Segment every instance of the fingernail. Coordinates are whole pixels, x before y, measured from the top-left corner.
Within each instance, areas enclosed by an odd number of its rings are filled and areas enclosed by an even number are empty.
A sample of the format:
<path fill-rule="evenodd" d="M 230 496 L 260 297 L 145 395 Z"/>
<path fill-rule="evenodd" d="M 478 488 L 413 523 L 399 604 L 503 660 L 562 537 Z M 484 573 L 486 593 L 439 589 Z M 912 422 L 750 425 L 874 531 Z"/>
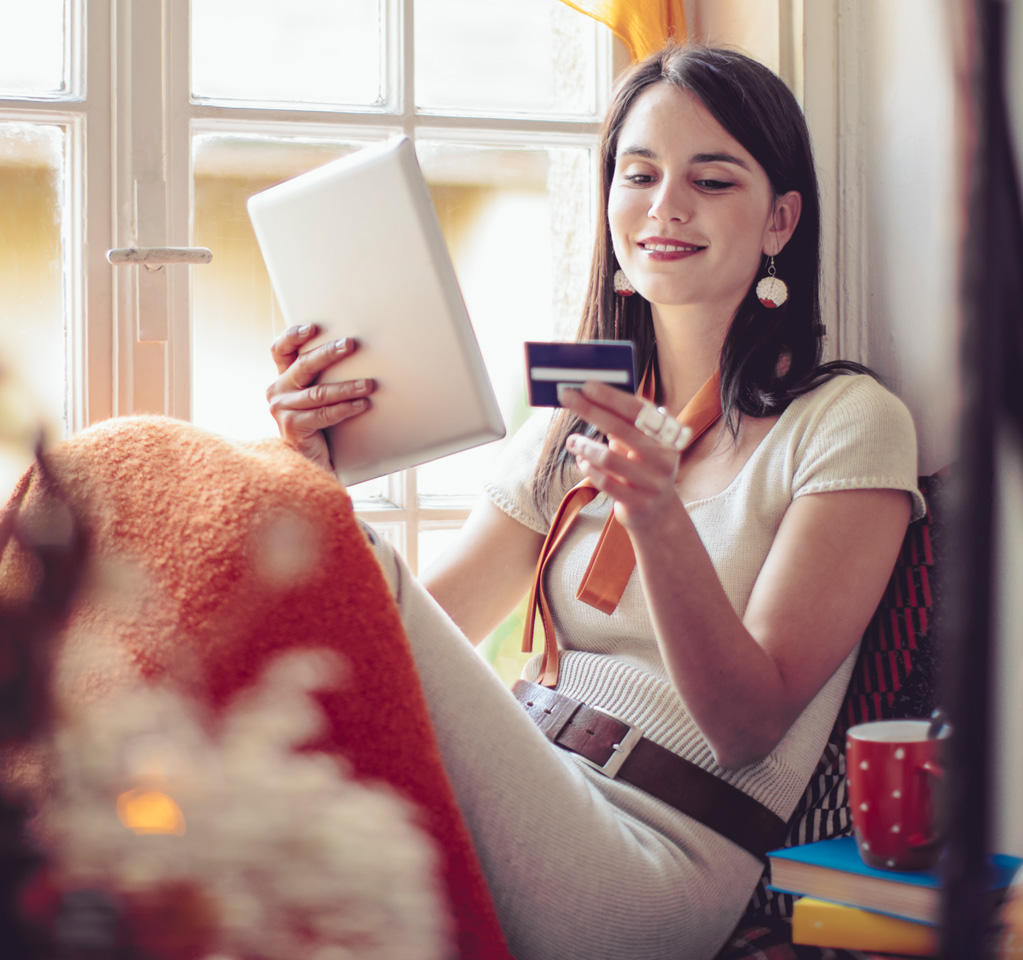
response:
<path fill-rule="evenodd" d="M 556 393 L 559 403 L 566 406 L 566 401 L 580 392 L 576 388 L 564 383 L 558 383 L 556 389 Z"/>
<path fill-rule="evenodd" d="M 310 332 L 312 328 L 310 324 L 305 324 L 297 327 L 297 335 L 306 335 Z"/>
<path fill-rule="evenodd" d="M 335 341 L 334 345 L 334 349 L 338 351 L 342 351 L 348 349 L 350 342 L 350 338 L 344 338 Z"/>
<path fill-rule="evenodd" d="M 576 436 L 570 436 L 566 442 L 566 446 L 569 451 L 574 453 L 578 447 L 578 442 Z"/>
<path fill-rule="evenodd" d="M 352 409 L 357 412 L 361 411 L 365 409 L 367 405 L 367 401 L 364 399 L 359 399 L 352 402 Z"/>
<path fill-rule="evenodd" d="M 366 379 L 361 379 L 354 382 L 353 388 L 356 392 L 360 392 L 366 389 Z"/>

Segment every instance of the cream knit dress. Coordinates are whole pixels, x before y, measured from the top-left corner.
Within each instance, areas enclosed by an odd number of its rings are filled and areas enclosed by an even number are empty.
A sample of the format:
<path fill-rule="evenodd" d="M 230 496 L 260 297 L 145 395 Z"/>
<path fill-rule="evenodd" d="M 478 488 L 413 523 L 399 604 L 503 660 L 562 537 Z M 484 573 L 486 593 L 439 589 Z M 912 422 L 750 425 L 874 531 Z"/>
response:
<path fill-rule="evenodd" d="M 692 960 L 713 957 L 739 919 L 763 868 L 759 860 L 699 823 L 637 789 L 602 776 L 550 744 L 386 544 L 378 542 L 378 555 L 394 587 L 449 773 L 487 875 L 510 948 L 518 960 L 599 960 Z M 674 692 L 660 657 L 637 574 L 631 580 L 616 611 L 608 616 L 576 600 L 574 594 L 611 505 L 603 494 L 585 508 L 549 566 L 546 583 L 563 652 L 558 690 L 640 726 L 649 738 L 732 783 L 787 820 L 818 761 L 843 698 L 856 655 L 855 649 L 817 694 L 772 753 L 759 763 L 729 772 L 717 766 L 705 739 Z M 797 496 L 849 489 L 892 488 L 911 493 L 915 520 L 925 508 L 916 487 L 916 446 L 913 423 L 903 403 L 868 376 L 838 376 L 792 403 L 724 492 L 686 505 L 734 608 L 741 616 L 787 507 Z M 553 510 L 536 510 L 529 485 L 547 419 L 538 415 L 511 440 L 486 491 L 493 504 L 533 530 L 546 533 Z M 535 678 L 535 660 L 527 664 L 526 677 Z M 579 478 L 567 476 L 565 490 Z"/>

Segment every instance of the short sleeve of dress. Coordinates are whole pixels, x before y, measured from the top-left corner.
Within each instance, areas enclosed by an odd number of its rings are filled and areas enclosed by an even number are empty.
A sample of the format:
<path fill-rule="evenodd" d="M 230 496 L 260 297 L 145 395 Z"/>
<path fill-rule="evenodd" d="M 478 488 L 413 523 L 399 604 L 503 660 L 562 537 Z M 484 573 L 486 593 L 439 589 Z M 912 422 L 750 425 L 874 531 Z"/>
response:
<path fill-rule="evenodd" d="M 926 507 L 918 487 L 916 434 L 911 415 L 903 402 L 871 377 L 864 375 L 843 375 L 833 379 L 824 388 L 830 396 L 827 402 L 815 408 L 812 421 L 802 435 L 791 496 L 851 489 L 896 489 L 908 491 L 913 501 L 912 520 L 924 515 Z"/>
<path fill-rule="evenodd" d="M 536 413 L 513 435 L 502 451 L 484 484 L 484 492 L 492 503 L 514 519 L 536 532 L 546 535 L 550 525 L 551 515 L 536 506 L 533 497 L 533 475 L 551 418 L 550 411 L 544 410 Z"/>

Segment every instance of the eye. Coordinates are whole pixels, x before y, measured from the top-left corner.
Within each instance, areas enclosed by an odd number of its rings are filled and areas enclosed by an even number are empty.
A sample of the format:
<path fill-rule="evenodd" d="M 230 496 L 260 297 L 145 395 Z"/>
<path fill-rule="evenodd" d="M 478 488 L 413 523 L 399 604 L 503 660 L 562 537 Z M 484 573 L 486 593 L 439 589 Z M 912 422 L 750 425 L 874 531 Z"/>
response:
<path fill-rule="evenodd" d="M 714 192 L 726 189 L 735 185 L 733 182 L 710 179 L 701 179 L 693 182 L 702 189 Z"/>
<path fill-rule="evenodd" d="M 654 182 L 655 177 L 651 174 L 645 173 L 629 173 L 623 175 L 622 178 L 626 182 L 638 185 L 645 185 Z"/>

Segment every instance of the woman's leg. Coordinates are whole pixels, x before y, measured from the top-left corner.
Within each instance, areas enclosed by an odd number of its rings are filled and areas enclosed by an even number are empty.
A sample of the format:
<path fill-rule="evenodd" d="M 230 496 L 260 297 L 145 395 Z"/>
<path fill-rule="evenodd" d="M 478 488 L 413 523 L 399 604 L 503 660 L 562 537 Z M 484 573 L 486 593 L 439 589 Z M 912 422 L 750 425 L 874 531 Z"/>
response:
<path fill-rule="evenodd" d="M 582 767 L 546 740 L 489 667 L 386 543 L 373 544 L 397 601 L 414 656 L 445 765 L 480 858 L 512 953 L 520 960 L 627 957 L 633 959 L 712 957 L 737 921 L 758 873 L 750 873 L 750 857 L 709 831 L 665 807 L 693 842 L 686 850 L 607 799 L 618 790 L 627 802 L 631 787 L 603 782 L 598 790 Z"/>

